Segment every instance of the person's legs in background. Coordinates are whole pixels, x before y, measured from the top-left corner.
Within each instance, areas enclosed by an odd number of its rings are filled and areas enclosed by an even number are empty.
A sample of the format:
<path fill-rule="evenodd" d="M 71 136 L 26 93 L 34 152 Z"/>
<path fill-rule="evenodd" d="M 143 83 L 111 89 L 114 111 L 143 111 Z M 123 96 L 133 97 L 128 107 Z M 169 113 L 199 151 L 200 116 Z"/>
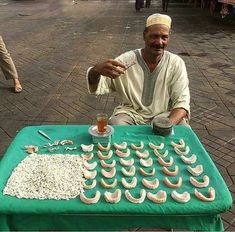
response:
<path fill-rule="evenodd" d="M 141 7 L 141 4 L 142 0 L 136 0 L 135 3 L 135 8 L 137 12 L 139 12 Z"/>
<path fill-rule="evenodd" d="M 6 48 L 5 44 L 1 36 L 0 37 L 0 66 L 6 79 L 12 79 L 14 83 L 14 90 L 17 94 L 18 93 L 22 91 L 22 87 L 18 78 L 18 74 L 16 68 L 12 59 L 9 53 Z"/>
<path fill-rule="evenodd" d="M 168 10 L 168 6 L 169 0 L 166 0 L 165 12 L 169 11 Z"/>
<path fill-rule="evenodd" d="M 141 0 L 141 8 L 144 8 L 144 0 Z"/>
<path fill-rule="evenodd" d="M 168 6 L 169 0 L 162 0 L 162 11 L 163 11 L 167 12 L 168 8 Z"/>
<path fill-rule="evenodd" d="M 146 6 L 146 8 L 150 8 L 151 2 L 151 0 L 146 0 L 145 8 Z"/>

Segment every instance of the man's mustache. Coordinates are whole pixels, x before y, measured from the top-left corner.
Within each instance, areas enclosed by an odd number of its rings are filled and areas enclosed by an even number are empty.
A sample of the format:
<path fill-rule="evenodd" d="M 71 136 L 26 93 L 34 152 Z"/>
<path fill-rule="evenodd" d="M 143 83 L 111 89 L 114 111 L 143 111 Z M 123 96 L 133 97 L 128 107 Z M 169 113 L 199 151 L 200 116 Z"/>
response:
<path fill-rule="evenodd" d="M 151 45 L 152 48 L 159 49 L 163 49 L 165 47 L 162 45 Z"/>

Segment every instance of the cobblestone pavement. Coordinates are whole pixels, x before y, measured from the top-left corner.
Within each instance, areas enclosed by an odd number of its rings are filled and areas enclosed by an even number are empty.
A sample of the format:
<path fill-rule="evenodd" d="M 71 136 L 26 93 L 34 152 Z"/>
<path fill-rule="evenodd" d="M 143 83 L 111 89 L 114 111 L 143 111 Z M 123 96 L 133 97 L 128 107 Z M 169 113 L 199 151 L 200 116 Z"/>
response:
<path fill-rule="evenodd" d="M 52 124 L 91 124 L 97 112 L 104 111 L 111 114 L 114 106 L 118 104 L 118 98 L 114 96 L 96 97 L 87 94 L 85 78 L 86 69 L 91 65 L 102 59 L 114 57 L 125 51 L 143 46 L 142 35 L 145 18 L 152 13 L 160 11 L 160 3 L 155 0 L 150 9 L 142 9 L 140 13 L 134 12 L 134 2 L 126 0 L 90 0 L 86 1 L 54 0 L 28 0 L 22 1 L 0 0 L 0 31 L 15 62 L 25 90 L 19 94 L 13 93 L 12 83 L 5 80 L 2 73 L 0 73 L 0 155 L 1 157 L 19 129 L 29 125 Z M 225 180 L 233 196 L 235 195 L 235 58 L 235 19 L 229 20 L 211 16 L 209 12 L 185 3 L 170 3 L 168 14 L 173 18 L 173 28 L 169 50 L 180 55 L 186 62 L 190 80 L 192 115 L 191 126 L 200 138 Z M 222 215 L 224 225 L 227 231 L 235 231 L 235 207 Z"/>

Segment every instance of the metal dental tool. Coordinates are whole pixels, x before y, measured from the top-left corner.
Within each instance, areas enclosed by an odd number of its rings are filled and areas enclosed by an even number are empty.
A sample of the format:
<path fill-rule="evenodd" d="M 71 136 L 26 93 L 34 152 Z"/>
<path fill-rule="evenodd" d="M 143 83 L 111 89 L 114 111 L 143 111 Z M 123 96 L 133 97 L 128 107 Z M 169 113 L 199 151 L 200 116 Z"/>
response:
<path fill-rule="evenodd" d="M 50 140 L 52 139 L 46 134 L 42 131 L 41 130 L 37 130 L 39 131 L 37 132 L 46 138 Z"/>
<path fill-rule="evenodd" d="M 136 62 L 132 62 L 134 63 L 131 63 L 127 65 L 125 70 L 129 69 L 130 67 L 136 64 Z"/>

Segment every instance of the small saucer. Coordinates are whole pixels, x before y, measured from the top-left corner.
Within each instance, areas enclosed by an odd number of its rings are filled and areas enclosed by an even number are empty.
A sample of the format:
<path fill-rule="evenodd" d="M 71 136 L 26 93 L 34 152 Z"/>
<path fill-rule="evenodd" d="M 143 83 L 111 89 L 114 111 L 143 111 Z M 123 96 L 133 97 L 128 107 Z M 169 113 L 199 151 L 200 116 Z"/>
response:
<path fill-rule="evenodd" d="M 88 130 L 89 134 L 93 135 L 91 136 L 100 137 L 107 137 L 113 134 L 114 130 L 114 128 L 112 126 L 108 125 L 107 124 L 107 128 L 105 132 L 103 133 L 98 132 L 97 126 L 95 125 L 91 126 Z"/>

